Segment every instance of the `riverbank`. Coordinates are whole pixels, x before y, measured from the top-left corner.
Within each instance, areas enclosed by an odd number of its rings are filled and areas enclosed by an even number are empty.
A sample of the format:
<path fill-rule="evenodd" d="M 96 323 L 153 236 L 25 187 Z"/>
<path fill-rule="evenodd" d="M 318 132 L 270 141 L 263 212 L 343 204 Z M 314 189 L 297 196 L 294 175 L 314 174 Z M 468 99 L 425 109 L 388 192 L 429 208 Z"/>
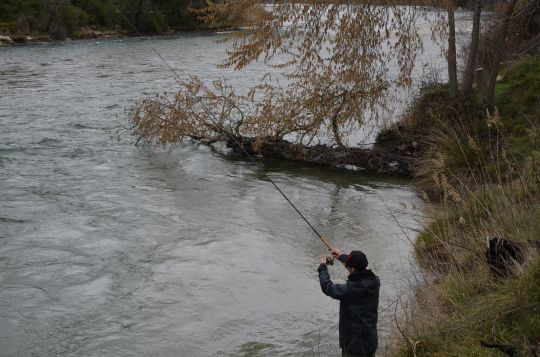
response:
<path fill-rule="evenodd" d="M 30 0 L 25 4 L 11 1 L 0 4 L 0 47 L 18 44 L 26 44 L 98 38 L 114 38 L 132 36 L 159 36 L 189 32 L 210 32 L 230 30 L 248 26 L 260 16 L 265 16 L 266 11 L 262 5 L 253 5 L 240 9 L 233 14 L 216 15 L 209 17 L 206 11 L 208 5 L 201 3 L 179 4 L 175 2 L 150 0 L 143 2 L 129 4 L 113 0 L 95 3 L 83 0 L 77 2 L 67 1 L 59 3 L 52 3 Z"/>
<path fill-rule="evenodd" d="M 407 117 L 386 134 L 415 133 L 423 137 L 422 141 L 428 148 L 421 157 L 417 173 L 425 197 L 436 198 L 438 203 L 433 213 L 435 219 L 420 232 L 415 243 L 416 256 L 423 270 L 419 275 L 413 303 L 407 310 L 396 337 L 400 345 L 396 352 L 398 356 L 458 355 L 500 355 L 501 351 L 518 355 L 537 355 L 540 351 L 540 264 L 538 242 L 540 235 L 540 101 L 540 56 L 522 58 L 508 68 L 497 85 L 495 109 L 485 113 L 473 94 L 463 98 L 458 105 L 448 105 L 445 86 L 427 86 L 413 104 Z"/>
<path fill-rule="evenodd" d="M 60 42 L 68 42 L 73 40 L 92 39 L 99 39 L 103 38 L 105 39 L 127 37 L 129 33 L 110 30 L 103 31 L 87 30 L 81 30 L 62 40 L 56 40 L 46 33 L 37 33 L 26 35 L 4 35 L 0 36 L 0 47 L 4 46 L 19 45 L 27 45 L 43 43 Z"/>
<path fill-rule="evenodd" d="M 107 30 L 100 31 L 88 29 L 83 29 L 73 33 L 72 35 L 61 40 L 55 39 L 46 33 L 36 33 L 28 35 L 0 35 L 0 47 L 19 45 L 30 45 L 43 43 L 64 42 L 68 42 L 77 40 L 96 39 L 105 39 L 126 38 L 140 35 L 125 31 Z M 225 27 L 220 27 L 220 28 L 184 30 L 180 31 L 169 31 L 160 33 L 146 34 L 142 34 L 145 36 L 172 36 L 189 33 L 213 33 L 225 31 L 239 31 L 239 28 Z"/>

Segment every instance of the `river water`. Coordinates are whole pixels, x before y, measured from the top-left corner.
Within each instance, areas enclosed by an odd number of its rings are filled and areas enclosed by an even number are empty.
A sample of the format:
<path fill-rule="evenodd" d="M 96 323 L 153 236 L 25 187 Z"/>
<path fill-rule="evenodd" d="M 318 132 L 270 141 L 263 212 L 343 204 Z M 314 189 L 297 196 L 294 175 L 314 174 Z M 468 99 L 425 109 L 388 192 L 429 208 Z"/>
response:
<path fill-rule="evenodd" d="M 417 228 L 422 204 L 407 181 L 364 175 L 357 172 L 266 161 L 262 167 L 224 151 L 196 145 L 182 145 L 172 151 L 136 146 L 125 136 L 117 140 L 113 130 L 126 122 L 125 110 L 143 95 L 150 95 L 175 88 L 173 76 L 147 45 L 152 44 L 181 74 L 194 73 L 207 78 L 226 75 L 230 82 L 246 86 L 260 73 L 257 65 L 240 74 L 216 70 L 224 45 L 214 43 L 219 36 L 194 34 L 167 37 L 80 41 L 2 49 L 0 55 L 0 356 L 216 356 L 338 355 L 338 303 L 320 293 L 316 269 L 325 248 L 263 176 L 268 173 L 323 234 L 342 250 L 361 249 L 366 252 L 372 269 L 381 277 L 381 309 L 408 293 L 407 283 L 412 268 L 411 245 L 401 229 Z M 380 316 L 381 353 L 392 326 L 393 306 Z M 330 274 L 338 281 L 346 279 L 344 268 L 333 266 Z"/>

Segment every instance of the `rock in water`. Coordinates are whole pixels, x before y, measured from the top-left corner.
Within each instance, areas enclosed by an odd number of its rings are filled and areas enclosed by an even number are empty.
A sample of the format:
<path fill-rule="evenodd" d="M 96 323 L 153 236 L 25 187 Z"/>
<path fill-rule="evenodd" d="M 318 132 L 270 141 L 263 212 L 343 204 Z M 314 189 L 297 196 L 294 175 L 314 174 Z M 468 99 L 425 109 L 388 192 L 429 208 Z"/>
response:
<path fill-rule="evenodd" d="M 3 46 L 9 46 L 13 45 L 14 42 L 13 41 L 9 36 L 0 35 L 0 47 Z"/>

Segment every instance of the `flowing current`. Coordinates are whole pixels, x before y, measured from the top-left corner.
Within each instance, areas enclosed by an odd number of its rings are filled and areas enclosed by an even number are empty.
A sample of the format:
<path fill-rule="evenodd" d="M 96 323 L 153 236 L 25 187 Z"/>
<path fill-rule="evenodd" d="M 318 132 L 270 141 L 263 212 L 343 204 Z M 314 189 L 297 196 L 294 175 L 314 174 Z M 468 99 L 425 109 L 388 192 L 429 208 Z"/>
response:
<path fill-rule="evenodd" d="M 182 74 L 197 74 L 209 79 L 226 74 L 230 82 L 247 87 L 260 74 L 257 65 L 241 73 L 224 72 L 214 67 L 223 57 L 224 45 L 214 43 L 219 35 L 181 35 L 172 37 L 82 41 L 0 49 L 0 356 L 286 356 L 338 355 L 338 303 L 321 294 L 316 271 L 324 246 L 262 175 L 269 174 L 316 227 L 338 248 L 363 250 L 382 282 L 380 309 L 405 296 L 412 268 L 411 245 L 404 232 L 419 226 L 416 216 L 423 205 L 407 182 L 342 170 L 266 161 L 262 167 L 233 154 L 203 146 L 184 144 L 173 150 L 134 146 L 129 137 L 116 138 L 114 130 L 127 122 L 125 111 L 140 97 L 175 89 L 175 78 L 148 46 L 149 42 Z M 379 326 L 382 352 L 393 323 L 394 306 L 381 313 Z M 335 281 L 346 279 L 345 269 L 336 265 L 330 268 Z"/>

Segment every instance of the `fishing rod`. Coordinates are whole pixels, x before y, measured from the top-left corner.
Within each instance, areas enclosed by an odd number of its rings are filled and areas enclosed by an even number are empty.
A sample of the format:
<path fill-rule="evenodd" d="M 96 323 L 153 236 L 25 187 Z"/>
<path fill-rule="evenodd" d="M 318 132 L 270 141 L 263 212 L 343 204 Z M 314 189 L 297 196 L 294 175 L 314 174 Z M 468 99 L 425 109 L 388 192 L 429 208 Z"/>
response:
<path fill-rule="evenodd" d="M 326 247 L 330 252 L 334 249 L 328 240 L 320 234 L 318 230 L 314 227 L 304 215 L 288 197 L 269 175 L 263 170 L 263 175 L 283 197 L 291 206 Z M 204 102 L 200 103 L 208 115 L 209 113 L 208 119 L 219 129 L 226 133 L 253 163 L 258 166 L 260 164 L 245 148 L 234 135 L 217 121 L 212 111 L 208 109 Z M 175 76 L 182 85 L 187 86 L 187 84 L 181 77 L 154 47 L 150 43 L 146 43 Z M 139 37 L 144 37 L 125 15 L 109 0 L 110 5 L 115 9 L 118 14 L 124 18 L 124 19 Z M 326 258 L 329 264 L 333 264 L 333 257 L 331 256 Z"/>

